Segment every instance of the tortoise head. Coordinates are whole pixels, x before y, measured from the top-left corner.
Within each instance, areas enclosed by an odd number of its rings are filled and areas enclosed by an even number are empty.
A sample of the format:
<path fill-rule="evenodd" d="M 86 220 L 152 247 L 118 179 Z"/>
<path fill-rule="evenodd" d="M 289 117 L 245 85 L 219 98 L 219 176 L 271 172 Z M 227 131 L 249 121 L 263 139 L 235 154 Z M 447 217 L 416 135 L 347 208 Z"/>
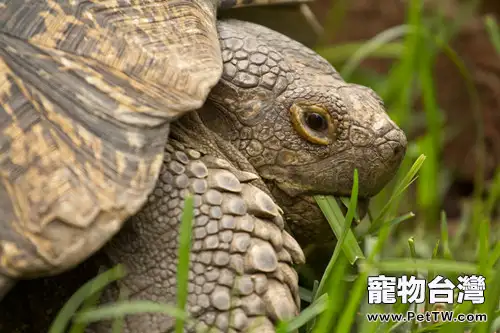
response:
<path fill-rule="evenodd" d="M 358 169 L 359 181 L 359 198 L 366 199 L 378 193 L 395 174 L 404 156 L 407 142 L 404 133 L 387 115 L 382 100 L 368 87 L 346 83 L 328 62 L 306 47 L 284 36 L 257 25 L 240 22 L 236 31 L 234 21 L 230 25 L 220 22 L 219 28 L 223 53 L 224 71 L 222 78 L 209 97 L 217 110 L 217 115 L 205 120 L 209 127 L 237 147 L 259 173 L 284 211 L 293 229 L 299 228 L 304 241 L 323 233 L 319 225 L 328 227 L 311 196 L 315 194 L 349 195 L 353 184 L 354 169 Z"/>

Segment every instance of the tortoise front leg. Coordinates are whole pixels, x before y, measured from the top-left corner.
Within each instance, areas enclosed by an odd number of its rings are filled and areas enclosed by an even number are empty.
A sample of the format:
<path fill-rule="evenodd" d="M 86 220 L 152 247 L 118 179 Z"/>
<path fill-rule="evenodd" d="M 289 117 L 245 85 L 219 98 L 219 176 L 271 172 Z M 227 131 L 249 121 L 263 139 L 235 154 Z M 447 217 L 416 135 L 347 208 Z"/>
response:
<path fill-rule="evenodd" d="M 304 256 L 298 244 L 283 228 L 284 224 L 278 207 L 268 195 L 249 182 L 257 177 L 251 173 L 235 170 L 224 160 L 201 154 L 178 143 L 168 144 L 165 159 L 159 180 L 146 205 L 139 214 L 127 223 L 125 228 L 104 250 L 113 263 L 124 263 L 129 273 L 122 282 L 133 300 L 143 299 L 172 304 L 176 304 L 176 266 L 178 262 L 179 228 L 185 197 L 190 193 L 194 193 L 195 217 L 193 225 L 188 292 L 188 312 L 200 322 L 195 329 L 213 327 L 225 332 L 247 332 L 254 328 L 261 332 L 274 332 L 274 324 L 280 319 L 287 319 L 299 313 L 298 278 L 291 264 L 304 262 Z M 176 324 L 174 319 L 163 315 L 147 314 L 126 317 L 126 332 L 135 333 L 145 332 L 156 333 L 169 331 Z M 95 327 L 98 332 L 107 332 L 105 324 Z M 110 298 L 115 299 L 118 293 L 115 289 Z"/>

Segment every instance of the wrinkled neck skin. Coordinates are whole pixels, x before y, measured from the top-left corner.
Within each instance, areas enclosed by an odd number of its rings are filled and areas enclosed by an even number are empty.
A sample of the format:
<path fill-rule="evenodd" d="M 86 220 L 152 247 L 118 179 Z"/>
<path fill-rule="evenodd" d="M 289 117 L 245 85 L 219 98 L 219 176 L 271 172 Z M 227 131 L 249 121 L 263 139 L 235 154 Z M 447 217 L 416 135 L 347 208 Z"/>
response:
<path fill-rule="evenodd" d="M 198 150 L 202 153 L 223 159 L 229 162 L 238 170 L 259 174 L 245 156 L 233 144 L 222 136 L 218 132 L 211 129 L 202 119 L 202 115 L 206 115 L 216 118 L 219 114 L 220 110 L 209 101 L 197 112 L 190 113 L 171 125 L 170 136 L 192 148 Z M 252 183 L 270 195 L 272 195 L 262 179 L 258 179 Z"/>
<path fill-rule="evenodd" d="M 358 170 L 359 182 L 359 197 L 365 199 L 377 194 L 395 174 L 404 156 L 407 144 L 405 135 L 388 116 L 381 100 L 370 88 L 346 83 L 329 63 L 307 47 L 267 28 L 246 22 L 230 20 L 218 22 L 224 68 L 222 78 L 212 90 L 206 103 L 198 112 L 189 114 L 173 125 L 172 135 L 202 151 L 228 160 L 238 169 L 255 173 L 262 178 L 254 184 L 269 193 L 282 208 L 291 231 L 302 246 L 331 239 L 333 235 L 320 210 L 312 198 L 315 194 L 349 196 L 352 188 L 354 168 Z"/>
<path fill-rule="evenodd" d="M 262 177 L 252 181 L 252 185 L 256 186 L 271 196 L 283 210 L 286 223 L 286 229 L 291 232 L 299 243 L 303 247 L 315 242 L 325 242 L 335 238 L 324 216 L 312 197 L 303 195 L 292 197 L 283 191 L 271 180 L 267 180 L 260 175 L 259 171 L 255 169 L 244 154 L 231 142 L 209 127 L 218 121 L 224 121 L 223 113 L 213 103 L 208 102 L 196 113 L 191 113 L 172 124 L 170 137 L 175 139 L 184 144 L 205 154 L 221 158 L 231 163 L 235 169 L 253 173 Z M 204 119 L 199 115 L 204 115 Z"/>

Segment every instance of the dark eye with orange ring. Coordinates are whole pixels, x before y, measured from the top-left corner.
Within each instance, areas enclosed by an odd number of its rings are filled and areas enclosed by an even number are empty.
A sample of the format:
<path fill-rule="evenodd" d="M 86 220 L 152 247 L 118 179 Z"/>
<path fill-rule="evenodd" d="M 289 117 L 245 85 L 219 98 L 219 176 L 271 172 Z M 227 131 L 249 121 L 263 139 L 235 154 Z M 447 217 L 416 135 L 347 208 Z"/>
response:
<path fill-rule="evenodd" d="M 290 109 L 292 123 L 297 133 L 305 139 L 315 144 L 326 145 L 330 144 L 335 138 L 336 122 L 329 112 L 324 107 L 317 105 L 310 105 L 302 103 L 294 103 Z"/>

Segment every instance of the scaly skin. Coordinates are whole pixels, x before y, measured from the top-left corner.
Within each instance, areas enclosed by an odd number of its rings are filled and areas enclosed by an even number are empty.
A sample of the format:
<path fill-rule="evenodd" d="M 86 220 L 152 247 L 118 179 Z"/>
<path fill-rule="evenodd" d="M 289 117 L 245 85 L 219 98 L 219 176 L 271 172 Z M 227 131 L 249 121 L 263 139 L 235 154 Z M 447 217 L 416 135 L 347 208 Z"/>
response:
<path fill-rule="evenodd" d="M 253 24 L 236 21 L 218 23 L 224 66 L 222 79 L 210 94 L 208 103 L 199 111 L 188 114 L 173 124 L 159 179 L 145 206 L 105 248 L 90 266 L 124 264 L 130 273 L 123 281 L 108 288 L 103 296 L 104 302 L 116 300 L 120 289 L 125 288 L 132 299 L 145 299 L 169 303 L 176 302 L 176 270 L 178 246 L 178 228 L 185 196 L 190 192 L 195 194 L 195 216 L 188 291 L 188 310 L 198 321 L 197 329 L 209 327 L 226 332 L 248 332 L 254 327 L 263 332 L 271 332 L 278 319 L 288 319 L 299 312 L 297 275 L 291 265 L 303 263 L 303 254 L 298 244 L 286 231 L 279 204 L 293 223 L 289 225 L 305 244 L 315 239 L 324 222 L 318 209 L 304 211 L 304 205 L 293 206 L 297 202 L 308 202 L 313 194 L 347 195 L 352 185 L 353 169 L 359 169 L 359 196 L 366 198 L 376 194 L 394 174 L 404 154 L 406 143 L 405 135 L 388 117 L 379 98 L 370 89 L 346 83 L 327 62 L 305 47 L 277 33 Z M 125 329 L 127 333 L 161 333 L 173 329 L 174 319 L 161 315 L 146 314 L 126 317 Z M 28 304 L 48 299 L 52 285 L 46 279 L 40 287 L 42 297 L 30 296 L 30 303 L 12 294 L 7 296 L 8 302 Z M 13 322 L 14 315 L 8 314 L 9 320 L 0 318 L 0 329 L 27 333 L 44 326 L 39 323 L 24 329 L 6 326 Z M 93 325 L 89 332 L 96 333 L 109 332 L 109 322 Z M 0 316 L 12 309 L 3 302 Z M 37 309 L 47 309 L 47 303 L 42 303 Z"/>
<path fill-rule="evenodd" d="M 263 179 L 280 206 L 284 209 L 286 218 L 301 244 L 306 244 L 331 235 L 330 229 L 310 194 L 350 195 L 354 167 L 359 171 L 359 196 L 366 199 L 379 192 L 394 175 L 405 153 L 407 141 L 405 135 L 386 114 L 382 100 L 370 88 L 346 83 L 328 62 L 304 46 L 269 30 L 249 23 L 233 21 L 219 24 L 224 64 L 224 72 L 222 78 L 209 96 L 209 100 L 217 106 L 213 112 L 200 113 L 206 126 L 220 134 L 222 138 L 240 150 L 243 156 Z M 304 104 L 326 110 L 333 128 L 330 133 L 326 132 L 330 139 L 329 144 L 315 144 L 310 141 L 326 134 L 310 130 L 302 117 L 299 126 L 293 126 L 294 105 Z"/>
<path fill-rule="evenodd" d="M 188 309 L 201 323 L 201 327 L 214 325 L 224 332 L 230 327 L 239 332 L 252 326 L 269 333 L 277 319 L 289 318 L 297 314 L 299 305 L 297 274 L 290 265 L 304 263 L 303 254 L 299 246 L 284 229 L 284 223 L 278 207 L 269 196 L 250 183 L 258 177 L 251 173 L 238 171 L 226 161 L 188 148 L 172 139 L 167 146 L 165 162 L 157 186 L 145 207 L 105 249 L 106 256 L 114 263 L 124 263 L 132 272 L 122 283 L 130 292 L 133 299 L 151 299 L 155 301 L 173 303 L 176 295 L 176 270 L 178 246 L 178 225 L 185 197 L 189 191 L 195 194 L 195 215 L 189 287 Z M 174 320 L 158 315 L 147 315 L 128 319 L 126 332 L 162 332 L 174 326 Z M 114 288 L 106 298 L 116 299 L 118 290 Z M 108 332 L 104 326 L 95 328 L 95 333 Z"/>

